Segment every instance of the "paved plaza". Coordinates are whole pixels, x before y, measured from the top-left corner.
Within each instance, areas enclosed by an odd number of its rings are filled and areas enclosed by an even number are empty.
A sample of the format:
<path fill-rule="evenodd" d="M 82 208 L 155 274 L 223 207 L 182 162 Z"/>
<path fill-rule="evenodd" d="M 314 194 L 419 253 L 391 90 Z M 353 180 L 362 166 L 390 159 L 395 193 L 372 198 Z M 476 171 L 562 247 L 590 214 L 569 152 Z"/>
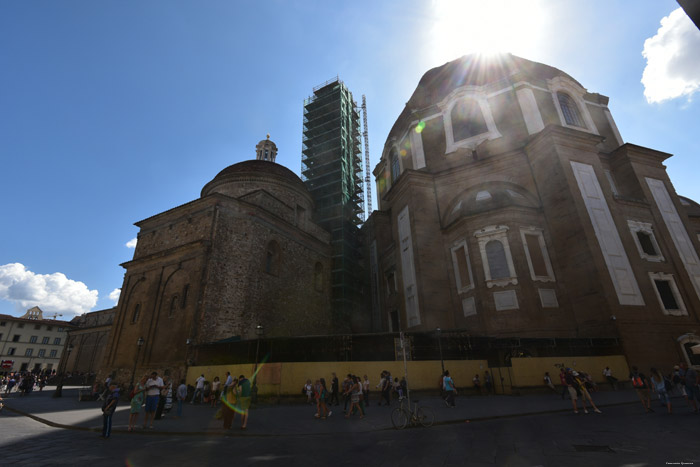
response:
<path fill-rule="evenodd" d="M 390 417 L 391 408 L 372 405 L 365 418 L 343 419 L 342 406 L 333 408 L 333 415 L 327 420 L 314 419 L 315 408 L 302 402 L 274 405 L 262 404 L 252 410 L 247 431 L 240 430 L 237 419 L 232 430 L 223 430 L 221 421 L 214 418 L 216 408 L 186 404 L 183 418 L 175 419 L 173 411 L 154 424 L 154 429 L 127 433 L 128 404 L 122 402 L 114 419 L 112 439 L 100 439 L 101 419 L 100 402 L 78 402 L 76 388 L 64 388 L 62 398 L 53 400 L 51 387 L 24 398 L 14 394 L 5 399 L 6 407 L 0 414 L 0 465 L 87 465 L 94 466 L 219 465 L 223 463 L 238 465 L 324 465 L 403 466 L 421 465 L 528 466 L 650 466 L 684 462 L 700 464 L 700 444 L 697 440 L 700 416 L 691 412 L 682 399 L 674 399 L 675 414 L 668 415 L 655 403 L 656 412 L 646 415 L 632 390 L 599 392 L 592 394 L 603 414 L 573 414 L 569 403 L 555 394 L 515 396 L 478 396 L 458 398 L 456 409 L 447 408 L 439 398 L 421 395 L 420 405 L 431 407 L 436 415 L 436 424 L 430 428 L 393 429 Z"/>

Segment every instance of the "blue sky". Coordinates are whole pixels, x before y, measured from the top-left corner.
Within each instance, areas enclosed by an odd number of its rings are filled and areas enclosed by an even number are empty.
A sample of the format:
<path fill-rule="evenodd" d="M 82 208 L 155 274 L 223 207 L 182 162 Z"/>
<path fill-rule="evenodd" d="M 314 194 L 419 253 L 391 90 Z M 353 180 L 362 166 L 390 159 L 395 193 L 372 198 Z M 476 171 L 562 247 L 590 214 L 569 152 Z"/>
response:
<path fill-rule="evenodd" d="M 156 0 L 144 1 L 7 1 L 0 3 L 0 190 L 3 203 L 0 234 L 0 313 L 17 315 L 34 305 L 69 320 L 74 314 L 114 306 L 110 294 L 122 285 L 124 270 L 118 264 L 130 260 L 134 250 L 125 245 L 138 234 L 135 222 L 199 197 L 201 187 L 228 165 L 254 157 L 254 145 L 269 133 L 280 149 L 277 161 L 299 174 L 303 102 L 314 86 L 339 74 L 359 102 L 363 93 L 367 98 L 372 169 L 377 163 L 388 132 L 425 71 L 470 52 L 500 50 L 552 65 L 570 74 L 590 91 L 610 96 L 610 107 L 624 141 L 674 154 L 666 165 L 678 193 L 700 201 L 698 174 L 700 103 L 700 31 L 689 26 L 674 0 L 650 0 L 627 2 L 613 0 L 503 1 L 215 1 Z"/>

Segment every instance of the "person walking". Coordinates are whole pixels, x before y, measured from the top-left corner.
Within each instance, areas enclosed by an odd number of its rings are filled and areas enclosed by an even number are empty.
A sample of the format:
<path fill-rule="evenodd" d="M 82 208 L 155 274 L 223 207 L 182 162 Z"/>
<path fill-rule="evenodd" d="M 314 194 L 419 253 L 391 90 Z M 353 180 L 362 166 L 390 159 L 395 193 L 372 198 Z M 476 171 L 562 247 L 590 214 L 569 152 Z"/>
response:
<path fill-rule="evenodd" d="M 146 381 L 146 397 L 145 414 L 143 428 L 153 428 L 153 422 L 160 398 L 160 392 L 164 386 L 163 380 L 158 375 L 155 371 L 151 373 L 151 377 Z"/>
<path fill-rule="evenodd" d="M 344 405 L 343 413 L 347 413 L 347 408 L 351 401 L 350 389 L 353 385 L 352 380 L 352 375 L 348 373 L 342 384 L 343 385 Z"/>
<path fill-rule="evenodd" d="M 102 406 L 103 420 L 103 428 L 101 438 L 105 439 L 109 439 L 111 434 L 112 418 L 119 400 L 119 390 L 115 384 L 111 384 L 108 388 L 109 394 L 106 398 Z"/>
<path fill-rule="evenodd" d="M 629 377 L 636 392 L 646 412 L 655 412 L 651 407 L 650 392 L 647 378 L 644 374 L 640 373 L 637 367 L 633 365 L 632 372 Z"/>
<path fill-rule="evenodd" d="M 668 413 L 671 414 L 672 412 L 672 408 L 670 398 L 666 386 L 666 381 L 659 371 L 655 368 L 652 367 L 650 370 L 651 378 L 651 387 L 653 391 L 657 393 L 662 404 L 664 404 L 667 408 Z"/>
<path fill-rule="evenodd" d="M 185 379 L 181 379 L 180 384 L 177 389 L 176 393 L 177 405 L 177 418 L 182 417 L 183 412 L 183 405 L 185 402 L 187 395 L 187 388 Z"/>
<path fill-rule="evenodd" d="M 201 376 L 197 378 L 196 383 L 195 391 L 192 399 L 190 403 L 194 404 L 199 394 L 200 402 L 201 404 L 203 401 L 203 397 L 204 385 L 205 379 L 203 374 L 201 374 Z"/>
<path fill-rule="evenodd" d="M 577 386 L 573 374 L 573 370 L 569 368 L 563 369 L 564 381 L 565 386 L 566 384 L 566 389 L 569 394 L 570 398 L 572 402 L 573 409 L 575 414 L 579 414 L 577 400 L 578 402 L 578 395 Z M 585 409 L 585 404 L 582 403 L 583 408 Z"/>
<path fill-rule="evenodd" d="M 242 418 L 242 422 L 241 429 L 244 430 L 247 428 L 248 417 L 249 415 L 249 410 L 251 402 L 251 385 L 250 381 L 244 375 L 240 375 L 238 381 L 238 387 L 240 388 L 240 392 L 238 398 L 238 406 L 241 412 Z"/>
<path fill-rule="evenodd" d="M 349 375 L 350 377 L 350 385 L 349 389 L 350 399 L 351 403 L 349 412 L 346 413 L 345 418 L 349 418 L 354 413 L 354 409 L 357 409 L 360 414 L 360 419 L 364 418 L 364 413 L 360 404 L 360 397 L 362 393 L 362 387 L 360 381 L 358 377 Z"/>
<path fill-rule="evenodd" d="M 698 406 L 697 402 L 700 401 L 700 389 L 698 375 L 695 369 L 686 365 L 683 363 L 682 365 L 685 372 L 684 379 L 685 388 L 689 405 L 693 408 L 693 412 L 698 413 Z"/>
<path fill-rule="evenodd" d="M 316 402 L 317 407 L 317 411 L 315 415 L 316 418 L 325 419 L 329 416 L 332 415 L 332 411 L 328 409 L 326 401 L 328 397 L 328 392 L 325 380 L 324 378 L 319 378 L 321 379 L 316 380 L 314 387 L 314 392 L 313 396 Z"/>
<path fill-rule="evenodd" d="M 382 371 L 380 375 L 380 379 L 378 384 L 375 387 L 380 389 L 380 400 L 378 404 L 379 406 L 383 405 L 381 400 L 384 394 L 383 395 L 383 390 L 386 376 L 385 371 Z"/>
<path fill-rule="evenodd" d="M 561 393 L 561 397 L 563 401 L 569 392 L 568 388 L 569 386 L 567 382 L 566 377 L 567 372 L 565 368 L 561 367 L 559 376 L 560 378 L 560 382 L 563 388 Z"/>
<path fill-rule="evenodd" d="M 558 393 L 558 391 L 554 385 L 548 372 L 545 372 L 543 379 L 546 386 L 556 393 Z"/>
<path fill-rule="evenodd" d="M 141 379 L 137 383 L 132 392 L 132 395 L 130 403 L 130 411 L 128 429 L 129 432 L 134 431 L 135 427 L 138 423 L 139 416 L 144 400 L 144 395 L 146 388 L 146 382 L 148 379 L 148 375 L 143 375 Z"/>
<path fill-rule="evenodd" d="M 218 376 L 215 376 L 212 382 L 211 389 L 212 393 L 211 402 L 211 407 L 216 407 L 220 398 L 221 392 L 221 382 Z"/>
<path fill-rule="evenodd" d="M 457 394 L 455 385 L 453 380 L 450 375 L 449 370 L 445 370 L 445 375 L 443 378 L 443 388 L 446 393 L 445 402 L 448 407 L 455 408 L 455 397 Z"/>
<path fill-rule="evenodd" d="M 366 373 L 363 377 L 362 385 L 363 389 L 364 408 L 368 408 L 369 404 L 370 382 Z"/>
<path fill-rule="evenodd" d="M 332 373 L 331 385 L 330 398 L 327 405 L 331 405 L 335 399 L 335 405 L 338 406 L 339 404 L 339 380 L 335 372 Z"/>
<path fill-rule="evenodd" d="M 478 374 L 475 374 L 475 375 L 472 381 L 477 394 L 480 395 L 481 395 L 481 382 Z"/>
<path fill-rule="evenodd" d="M 312 383 L 311 379 L 307 379 L 306 384 L 305 384 L 303 389 L 307 397 L 307 403 L 310 404 L 314 403 L 314 387 Z"/>
<path fill-rule="evenodd" d="M 588 401 L 592 408 L 595 413 L 602 413 L 596 406 L 587 388 L 585 383 L 585 379 L 584 375 L 580 374 L 572 369 L 572 375 L 574 379 L 574 383 L 576 386 L 577 392 L 581 394 L 581 399 L 582 405 L 584 409 L 584 413 L 588 413 L 586 406 L 586 400 Z"/>
<path fill-rule="evenodd" d="M 617 390 L 617 378 L 616 378 L 612 375 L 612 371 L 607 365 L 603 370 L 603 374 L 613 390 Z"/>

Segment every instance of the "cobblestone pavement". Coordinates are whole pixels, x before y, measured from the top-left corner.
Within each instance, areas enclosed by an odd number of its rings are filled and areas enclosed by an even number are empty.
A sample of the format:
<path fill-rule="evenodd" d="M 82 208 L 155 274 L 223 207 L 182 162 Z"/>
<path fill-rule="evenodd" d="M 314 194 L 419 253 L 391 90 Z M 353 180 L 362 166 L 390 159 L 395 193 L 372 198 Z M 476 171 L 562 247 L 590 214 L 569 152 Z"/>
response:
<path fill-rule="evenodd" d="M 389 408 L 372 406 L 367 418 L 346 420 L 336 414 L 326 421 L 313 419 L 313 408 L 302 405 L 264 407 L 252 412 L 250 426 L 257 424 L 259 429 L 222 431 L 212 417 L 214 409 L 189 405 L 182 420 L 160 420 L 160 430 L 132 433 L 123 432 L 117 423 L 111 440 L 102 440 L 96 431 L 101 418 L 87 416 L 98 409 L 93 404 L 81 410 L 73 410 L 70 400 L 61 401 L 42 395 L 31 400 L 32 395 L 21 402 L 24 410 L 36 406 L 40 416 L 75 420 L 71 428 L 58 428 L 9 410 L 0 413 L 0 465 L 23 465 L 156 466 L 163 465 L 202 466 L 219 464 L 313 466 L 321 464 L 379 466 L 447 465 L 502 466 L 652 466 L 680 462 L 700 464 L 700 444 L 697 440 L 700 416 L 692 413 L 682 400 L 674 399 L 675 414 L 668 415 L 658 407 L 654 413 L 646 414 L 639 403 L 628 397 L 626 401 L 602 406 L 603 414 L 574 414 L 570 411 L 534 411 L 540 402 L 548 402 L 550 408 L 566 409 L 569 402 L 550 396 L 469 398 L 458 400 L 461 410 L 432 405 L 441 422 L 434 427 L 397 430 L 390 429 Z M 460 419 L 460 410 L 476 412 L 490 406 L 502 408 L 512 403 L 521 407 L 521 413 Z M 177 421 L 191 430 L 173 430 Z M 278 430 L 264 431 L 259 427 L 278 425 Z M 6 400 L 8 407 L 21 405 L 11 398 Z M 604 400 L 602 392 L 593 397 Z"/>

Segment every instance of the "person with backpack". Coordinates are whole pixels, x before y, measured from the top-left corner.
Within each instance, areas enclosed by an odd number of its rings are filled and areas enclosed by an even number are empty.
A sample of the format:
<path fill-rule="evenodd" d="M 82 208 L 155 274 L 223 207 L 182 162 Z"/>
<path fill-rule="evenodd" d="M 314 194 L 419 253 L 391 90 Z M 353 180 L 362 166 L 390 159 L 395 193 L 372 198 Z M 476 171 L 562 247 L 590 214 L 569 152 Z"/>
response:
<path fill-rule="evenodd" d="M 637 367 L 633 365 L 632 372 L 629 377 L 636 392 L 641 401 L 644 408 L 646 412 L 655 412 L 651 407 L 650 391 L 647 378 L 644 374 L 640 373 Z"/>
<path fill-rule="evenodd" d="M 667 385 L 671 386 L 670 382 L 664 378 L 661 374 L 657 369 L 652 367 L 650 370 L 651 378 L 651 389 L 657 393 L 662 404 L 666 405 L 669 414 L 673 413 L 672 412 L 672 408 Z"/>

